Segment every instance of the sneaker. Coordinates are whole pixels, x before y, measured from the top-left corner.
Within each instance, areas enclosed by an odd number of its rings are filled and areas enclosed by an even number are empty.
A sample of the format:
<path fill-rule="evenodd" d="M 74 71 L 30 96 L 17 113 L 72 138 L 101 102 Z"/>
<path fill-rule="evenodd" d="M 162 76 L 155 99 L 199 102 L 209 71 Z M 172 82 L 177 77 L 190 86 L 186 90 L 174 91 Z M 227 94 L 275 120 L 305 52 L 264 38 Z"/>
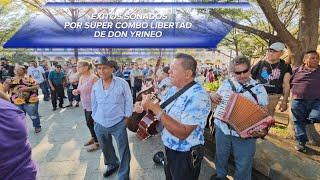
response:
<path fill-rule="evenodd" d="M 35 128 L 35 133 L 37 133 L 41 132 L 41 128 Z"/>
<path fill-rule="evenodd" d="M 226 177 L 218 177 L 218 175 L 217 174 L 213 174 L 210 178 L 210 180 L 230 180 Z"/>
<path fill-rule="evenodd" d="M 297 151 L 305 153 L 307 150 L 305 144 L 306 143 L 301 142 L 298 142 L 295 146 L 295 148 Z"/>
<path fill-rule="evenodd" d="M 53 107 L 53 111 L 56 111 L 57 109 L 57 107 Z"/>
<path fill-rule="evenodd" d="M 103 175 L 104 177 L 108 177 L 118 170 L 119 169 L 119 165 L 116 165 L 115 167 L 111 169 L 107 169 Z"/>

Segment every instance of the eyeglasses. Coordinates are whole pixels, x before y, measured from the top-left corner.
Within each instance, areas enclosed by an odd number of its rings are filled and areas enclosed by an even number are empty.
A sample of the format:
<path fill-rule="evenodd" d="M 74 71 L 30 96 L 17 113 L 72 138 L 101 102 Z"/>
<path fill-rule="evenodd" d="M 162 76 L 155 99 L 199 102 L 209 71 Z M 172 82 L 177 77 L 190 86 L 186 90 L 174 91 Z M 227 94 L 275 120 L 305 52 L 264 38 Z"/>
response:
<path fill-rule="evenodd" d="M 267 52 L 271 53 L 275 53 L 280 52 L 273 49 L 268 49 Z"/>
<path fill-rule="evenodd" d="M 249 72 L 250 69 L 249 68 L 247 69 L 242 71 L 234 72 L 235 74 L 239 75 L 244 74 L 248 72 Z"/>

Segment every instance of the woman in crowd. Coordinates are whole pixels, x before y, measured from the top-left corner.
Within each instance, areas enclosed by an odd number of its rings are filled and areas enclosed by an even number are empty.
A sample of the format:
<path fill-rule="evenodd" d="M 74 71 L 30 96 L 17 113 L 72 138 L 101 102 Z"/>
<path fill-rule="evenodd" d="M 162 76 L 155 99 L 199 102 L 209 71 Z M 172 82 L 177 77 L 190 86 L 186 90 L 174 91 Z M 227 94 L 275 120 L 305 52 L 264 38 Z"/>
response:
<path fill-rule="evenodd" d="M 209 70 L 206 77 L 206 82 L 207 82 L 211 83 L 215 81 L 215 76 L 213 72 L 213 69 L 209 69 Z"/>
<path fill-rule="evenodd" d="M 26 70 L 24 66 L 16 66 L 14 71 L 15 75 L 15 76 L 11 78 L 6 80 L 4 84 L 4 92 L 9 92 L 11 102 L 16 105 L 23 111 L 29 115 L 31 120 L 33 121 L 33 125 L 35 129 L 35 133 L 39 133 L 41 131 L 40 120 L 38 112 L 39 99 L 38 96 L 38 89 L 39 87 L 34 79 L 27 75 L 26 74 Z"/>
<path fill-rule="evenodd" d="M 80 95 L 73 95 L 72 91 L 75 89 L 77 89 L 79 81 L 79 73 L 77 71 L 77 65 L 72 65 L 71 70 L 68 74 L 67 76 L 68 81 L 67 92 L 69 103 L 70 104 L 66 107 L 71 107 L 73 106 L 73 102 L 75 99 L 76 103 L 75 107 L 78 107 L 79 105 L 80 99 Z"/>
<path fill-rule="evenodd" d="M 79 61 L 77 65 L 77 69 L 80 75 L 79 83 L 77 89 L 73 90 L 73 94 L 76 95 L 80 94 L 81 101 L 85 114 L 86 121 L 92 137 L 84 146 L 86 146 L 93 145 L 86 151 L 91 152 L 96 150 L 100 148 L 99 147 L 98 141 L 94 130 L 94 121 L 91 115 L 92 114 L 91 103 L 91 93 L 93 84 L 98 80 L 97 76 L 91 72 L 92 67 L 90 63 L 86 61 Z"/>

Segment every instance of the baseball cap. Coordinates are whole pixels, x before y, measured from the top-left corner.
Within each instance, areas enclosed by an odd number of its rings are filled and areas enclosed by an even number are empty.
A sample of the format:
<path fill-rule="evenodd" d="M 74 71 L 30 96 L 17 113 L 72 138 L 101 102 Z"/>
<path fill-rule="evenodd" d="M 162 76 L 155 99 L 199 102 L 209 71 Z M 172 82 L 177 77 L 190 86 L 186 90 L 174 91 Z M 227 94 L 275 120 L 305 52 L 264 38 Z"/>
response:
<path fill-rule="evenodd" d="M 284 44 L 280 42 L 276 42 L 276 43 L 271 44 L 268 49 L 271 49 L 277 51 L 283 51 L 285 49 L 285 45 Z"/>
<path fill-rule="evenodd" d="M 169 74 L 169 72 L 170 68 L 167 66 L 162 69 L 164 73 Z"/>
<path fill-rule="evenodd" d="M 1 57 L 0 60 L 2 61 L 6 61 L 9 60 L 5 57 Z"/>
<path fill-rule="evenodd" d="M 99 65 L 106 65 L 110 67 L 112 67 L 116 70 L 118 70 L 119 67 L 118 66 L 116 62 L 111 60 L 107 60 L 109 59 L 105 56 L 100 56 L 99 59 L 95 60 L 93 64 L 96 66 Z"/>

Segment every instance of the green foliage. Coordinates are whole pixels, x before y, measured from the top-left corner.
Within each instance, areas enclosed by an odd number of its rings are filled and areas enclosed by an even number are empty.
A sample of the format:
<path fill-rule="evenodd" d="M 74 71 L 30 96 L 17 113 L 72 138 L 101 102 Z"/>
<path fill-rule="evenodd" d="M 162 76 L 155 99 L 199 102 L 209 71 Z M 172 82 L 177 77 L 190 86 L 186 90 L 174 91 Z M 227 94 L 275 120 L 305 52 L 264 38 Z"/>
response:
<path fill-rule="evenodd" d="M 212 83 L 204 83 L 203 86 L 205 89 L 206 90 L 212 92 L 213 92 L 217 91 L 220 86 L 220 81 L 219 80 Z"/>
<path fill-rule="evenodd" d="M 265 53 L 265 49 L 268 43 L 268 39 L 263 39 L 256 35 L 238 29 L 234 29 L 227 35 L 219 45 L 218 49 L 224 47 L 223 49 L 230 49 L 236 52 L 236 54 L 241 54 L 246 55 L 253 58 L 262 57 Z M 274 35 L 277 35 L 274 29 L 268 21 L 265 16 L 261 9 L 255 0 L 250 1 L 252 8 L 248 10 L 236 9 L 222 8 L 212 10 L 218 13 L 223 17 L 229 20 L 234 21 L 242 25 Z M 283 23 L 286 28 L 295 36 L 297 36 L 299 29 L 299 20 L 298 20 L 300 8 L 299 4 L 299 0 L 270 0 L 271 4 L 276 11 L 279 18 Z M 207 16 L 209 11 L 204 9 L 199 9 L 197 13 L 203 14 Z M 212 19 L 216 17 L 214 17 L 209 15 L 208 19 Z"/>
<path fill-rule="evenodd" d="M 31 53 L 21 52 L 17 52 L 13 54 L 11 58 L 12 61 L 19 64 L 23 64 L 25 62 L 30 62 L 31 60 L 35 60 L 36 58 L 36 56 L 34 55 L 29 54 Z"/>
<path fill-rule="evenodd" d="M 0 4 L 0 53 L 6 56 L 12 56 L 12 50 L 3 49 L 3 44 L 7 41 L 8 41 L 10 37 L 17 32 L 21 25 L 25 23 L 30 16 L 30 12 L 26 10 L 26 9 L 23 4 L 19 1 L 8 1 L 4 4 Z"/>
<path fill-rule="evenodd" d="M 280 137 L 283 138 L 287 138 L 287 139 L 291 138 L 291 136 L 288 130 L 287 126 L 286 126 L 279 124 L 274 125 L 276 126 L 271 127 L 271 130 L 270 128 L 269 133 Z"/>

